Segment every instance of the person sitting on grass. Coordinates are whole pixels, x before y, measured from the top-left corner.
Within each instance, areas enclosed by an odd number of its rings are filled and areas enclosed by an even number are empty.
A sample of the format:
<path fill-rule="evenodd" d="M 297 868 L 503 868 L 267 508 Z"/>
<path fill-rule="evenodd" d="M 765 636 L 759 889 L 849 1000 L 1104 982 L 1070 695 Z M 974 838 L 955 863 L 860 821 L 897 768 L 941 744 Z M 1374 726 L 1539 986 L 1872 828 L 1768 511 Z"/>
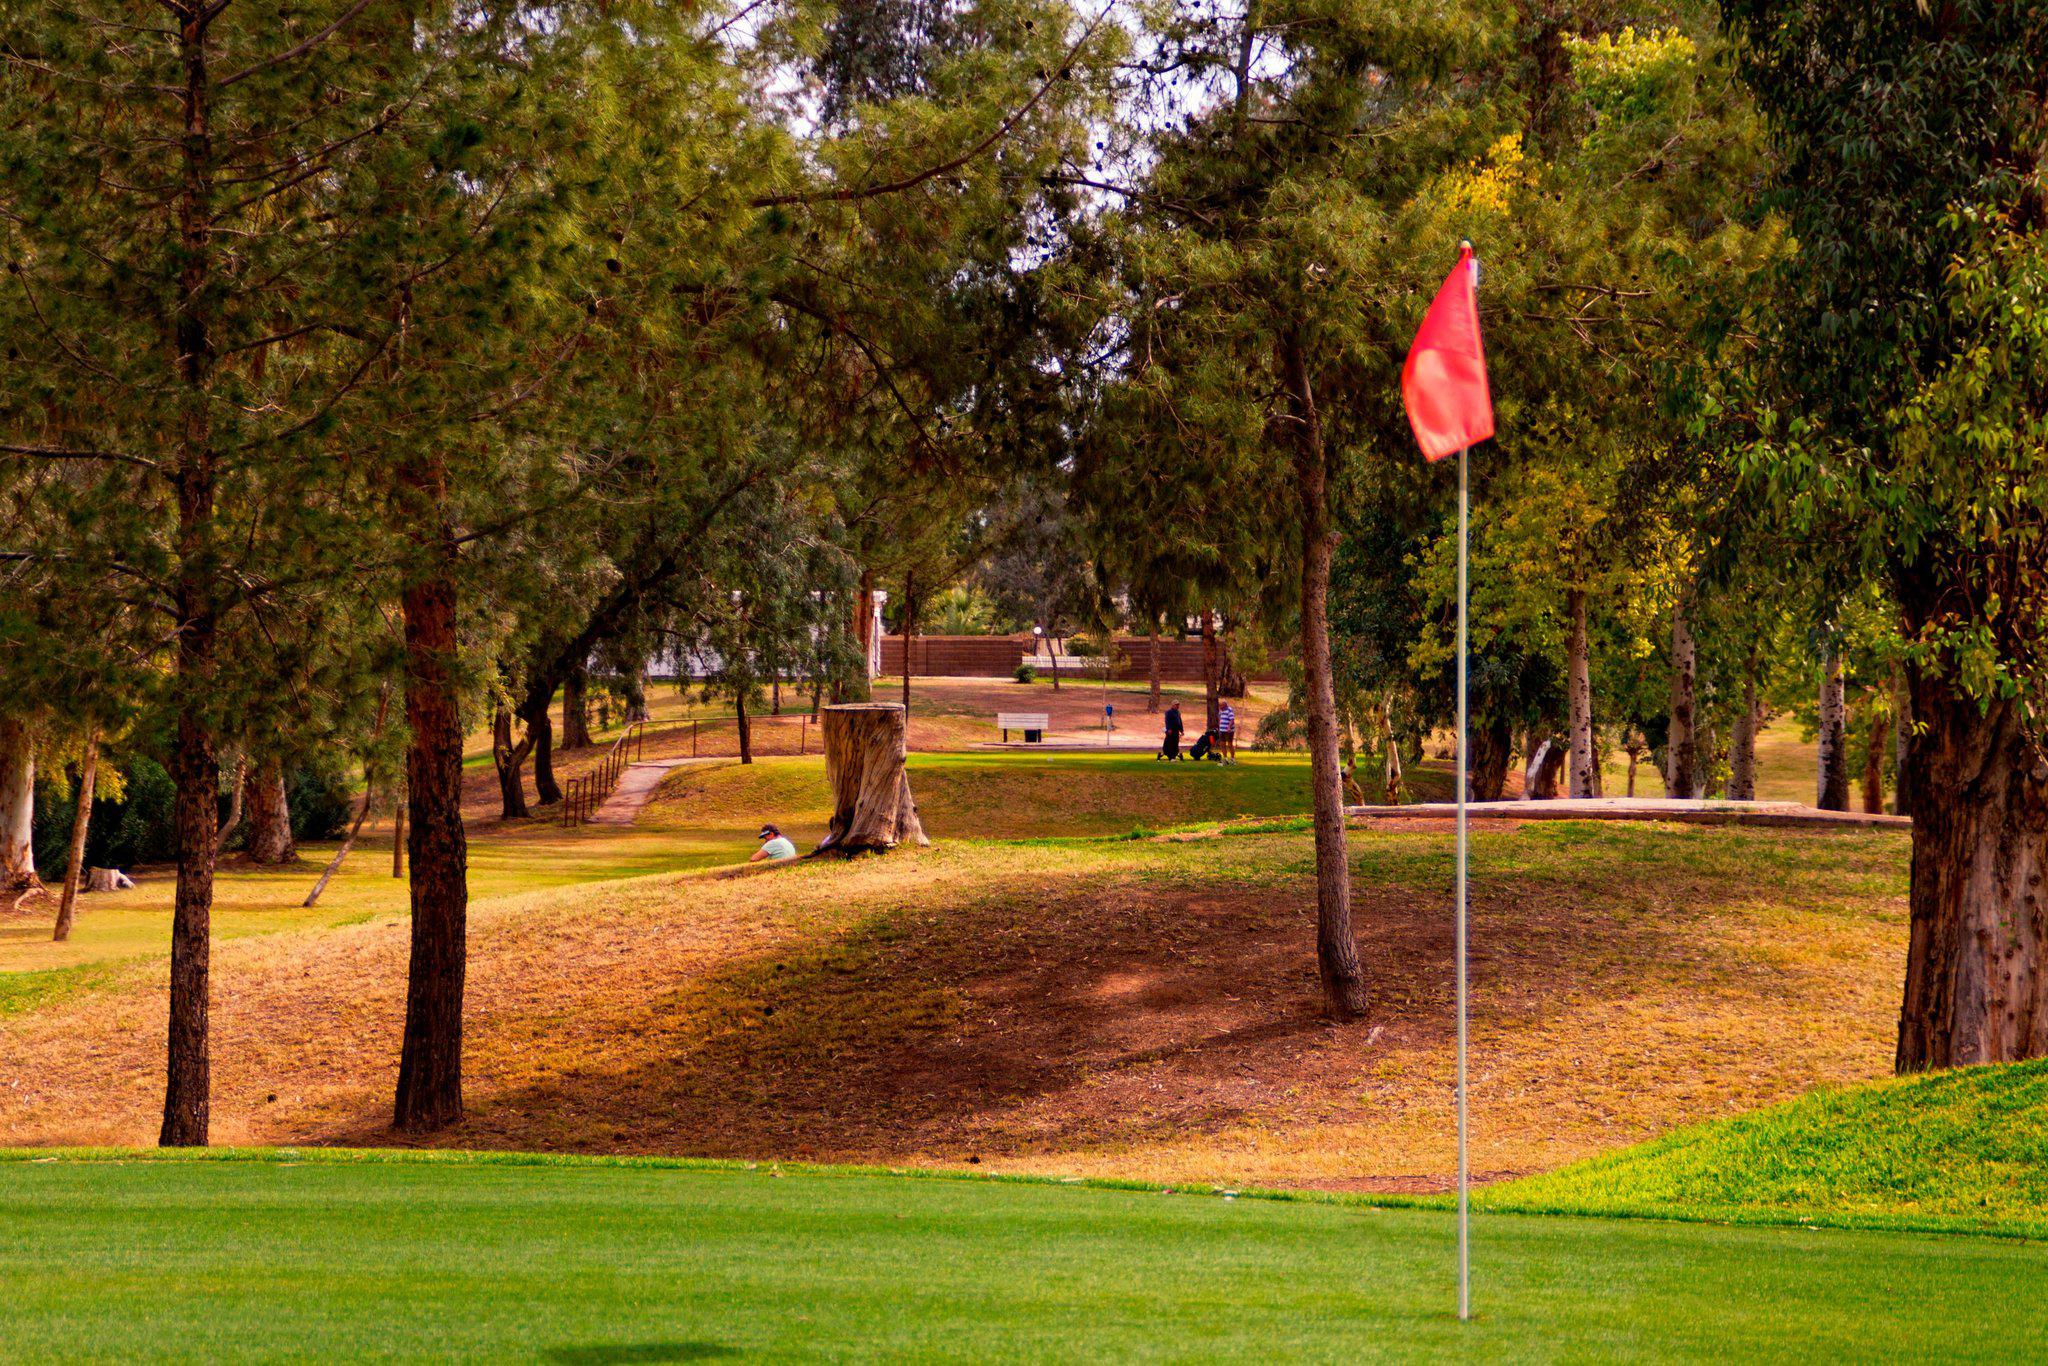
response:
<path fill-rule="evenodd" d="M 757 835 L 764 843 L 751 857 L 749 862 L 778 861 L 797 858 L 797 851 L 793 843 L 772 824 L 764 824 Z"/>

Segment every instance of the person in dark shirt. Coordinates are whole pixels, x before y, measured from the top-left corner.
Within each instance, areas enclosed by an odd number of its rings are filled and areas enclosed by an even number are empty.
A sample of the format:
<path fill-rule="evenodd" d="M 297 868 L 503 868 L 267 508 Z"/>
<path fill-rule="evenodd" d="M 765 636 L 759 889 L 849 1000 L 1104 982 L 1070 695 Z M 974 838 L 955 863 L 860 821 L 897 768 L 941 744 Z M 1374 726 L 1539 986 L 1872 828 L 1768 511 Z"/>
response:
<path fill-rule="evenodd" d="M 1180 758 L 1180 741 L 1185 729 L 1177 703 L 1170 704 L 1165 714 L 1163 743 L 1157 758 L 1177 762 Z"/>

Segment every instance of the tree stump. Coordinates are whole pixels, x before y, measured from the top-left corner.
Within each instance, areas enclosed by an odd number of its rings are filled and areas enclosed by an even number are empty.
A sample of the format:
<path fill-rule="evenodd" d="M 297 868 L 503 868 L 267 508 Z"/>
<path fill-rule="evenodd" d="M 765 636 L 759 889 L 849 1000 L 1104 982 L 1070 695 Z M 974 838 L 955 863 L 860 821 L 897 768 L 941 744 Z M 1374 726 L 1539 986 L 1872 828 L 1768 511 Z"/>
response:
<path fill-rule="evenodd" d="M 929 843 L 919 819 L 905 768 L 907 749 L 907 711 L 901 704 L 863 704 L 830 705 L 823 709 L 822 731 L 833 804 L 829 841 L 821 852 L 842 856 L 885 851 L 907 840 L 921 846 Z"/>
<path fill-rule="evenodd" d="M 102 867 L 93 867 L 87 873 L 86 890 L 95 893 L 113 892 L 132 887 L 133 883 L 117 869 Z"/>

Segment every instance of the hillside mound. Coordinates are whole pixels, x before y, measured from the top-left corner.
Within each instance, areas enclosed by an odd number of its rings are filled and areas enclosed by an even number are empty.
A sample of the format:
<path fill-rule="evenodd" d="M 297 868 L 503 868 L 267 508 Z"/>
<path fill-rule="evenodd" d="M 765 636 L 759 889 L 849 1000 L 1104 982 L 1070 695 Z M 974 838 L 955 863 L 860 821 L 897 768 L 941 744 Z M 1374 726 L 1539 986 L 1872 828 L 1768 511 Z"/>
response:
<path fill-rule="evenodd" d="M 1859 1226 L 1950 1228 L 2048 1235 L 2048 1059 L 1821 1090 L 1761 1111 L 1684 1128 L 1664 1137 L 1536 1177 L 1504 1184 L 1486 1192 L 1486 1204 L 1501 1208 L 1600 1214 L 1663 1214 L 1738 1221 L 1850 1223 Z"/>

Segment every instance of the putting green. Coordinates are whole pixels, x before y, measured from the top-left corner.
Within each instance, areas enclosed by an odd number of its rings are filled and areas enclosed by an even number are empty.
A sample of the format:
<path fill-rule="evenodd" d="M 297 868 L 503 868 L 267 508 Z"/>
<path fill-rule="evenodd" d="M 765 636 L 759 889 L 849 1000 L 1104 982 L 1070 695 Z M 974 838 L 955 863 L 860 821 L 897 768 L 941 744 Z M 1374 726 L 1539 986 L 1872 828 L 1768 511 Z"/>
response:
<path fill-rule="evenodd" d="M 366 1160 L 328 1153 L 307 1161 L 0 1160 L 0 1284 L 6 1285 L 0 1356 L 17 1359 L 488 1357 L 566 1362 L 655 1362 L 734 1356 L 932 1359 L 1638 1357 L 2013 1359 L 2036 1351 L 2048 1330 L 2048 1301 L 2023 1287 L 2048 1284 L 2048 1248 L 2004 1240 L 1517 1216 L 1483 1217 L 1475 1246 L 1479 1321 L 1462 1327 L 1450 1316 L 1451 1222 L 1443 1213 L 1036 1184 L 582 1161 Z"/>

